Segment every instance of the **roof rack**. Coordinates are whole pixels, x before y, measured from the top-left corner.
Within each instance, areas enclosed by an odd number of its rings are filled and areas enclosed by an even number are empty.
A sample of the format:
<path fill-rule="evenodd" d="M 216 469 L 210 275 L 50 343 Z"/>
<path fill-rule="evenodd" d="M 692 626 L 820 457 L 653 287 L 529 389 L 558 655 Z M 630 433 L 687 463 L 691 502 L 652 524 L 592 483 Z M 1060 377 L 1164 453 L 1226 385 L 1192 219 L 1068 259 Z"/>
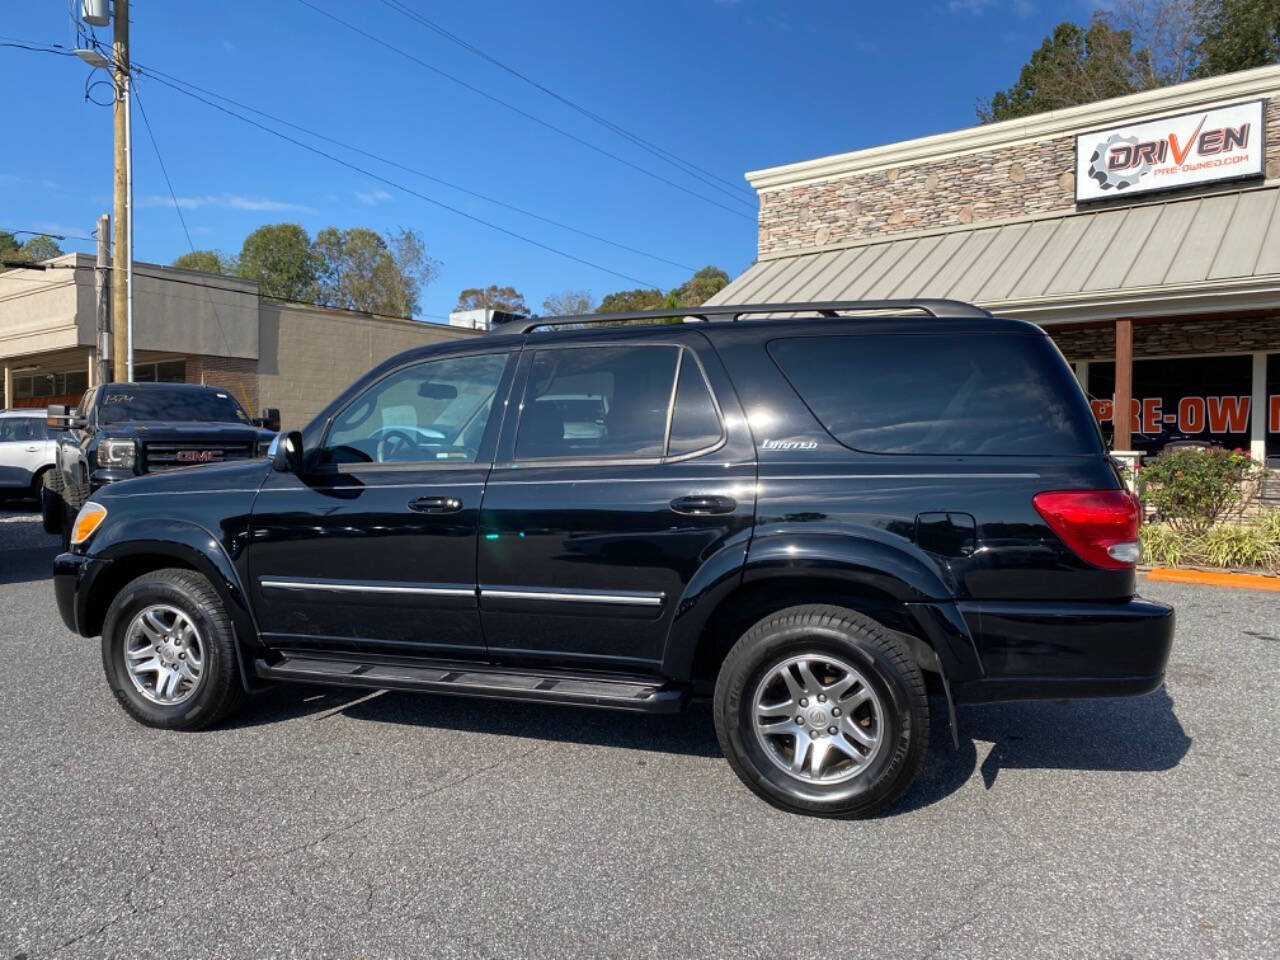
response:
<path fill-rule="evenodd" d="M 992 318 L 987 310 L 963 301 L 943 299 L 886 299 L 875 300 L 716 305 L 576 316 L 542 317 L 523 317 L 493 325 L 490 332 L 513 333 L 528 333 L 543 327 L 615 323 L 622 321 L 668 319 L 674 316 L 706 322 L 717 321 L 734 322 L 749 316 L 781 313 L 815 315 L 825 318 L 836 318 L 847 312 L 908 310 L 922 312 L 936 318 Z"/>

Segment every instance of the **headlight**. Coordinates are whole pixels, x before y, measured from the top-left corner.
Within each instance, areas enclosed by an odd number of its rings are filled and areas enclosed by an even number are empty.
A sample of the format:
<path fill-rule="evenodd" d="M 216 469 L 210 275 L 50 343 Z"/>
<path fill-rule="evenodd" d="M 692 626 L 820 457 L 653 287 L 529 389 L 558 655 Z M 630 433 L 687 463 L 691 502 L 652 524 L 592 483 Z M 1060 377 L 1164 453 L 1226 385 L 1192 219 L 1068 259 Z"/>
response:
<path fill-rule="evenodd" d="M 117 440 L 107 439 L 100 442 L 97 452 L 97 463 L 101 467 L 128 469 L 133 469 L 136 462 L 136 446 L 132 440 Z"/>
<path fill-rule="evenodd" d="M 89 501 L 79 511 L 73 525 L 70 542 L 73 546 L 85 543 L 99 527 L 108 514 L 106 508 L 95 502 Z"/>

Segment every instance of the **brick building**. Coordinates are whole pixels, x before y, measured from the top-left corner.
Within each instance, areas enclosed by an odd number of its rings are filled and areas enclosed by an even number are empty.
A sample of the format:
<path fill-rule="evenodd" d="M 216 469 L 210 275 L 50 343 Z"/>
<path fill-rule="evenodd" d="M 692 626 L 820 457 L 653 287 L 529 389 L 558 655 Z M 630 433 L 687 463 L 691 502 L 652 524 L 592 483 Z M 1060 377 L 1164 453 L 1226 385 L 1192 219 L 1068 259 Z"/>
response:
<path fill-rule="evenodd" d="M 235 395 L 252 415 L 265 407 L 279 407 L 285 429 L 301 427 L 341 390 L 382 360 L 398 352 L 430 342 L 476 335 L 462 328 L 273 300 L 262 297 L 253 281 L 149 264 L 135 263 L 134 355 L 136 380 L 200 383 L 222 387 Z M 70 254 L 37 266 L 0 272 L 0 362 L 3 366 L 4 407 L 42 407 L 55 402 L 74 405 L 94 382 L 97 333 L 94 257 Z"/>
<path fill-rule="evenodd" d="M 935 297 L 965 300 L 1045 326 L 1075 368 L 1117 450 L 1156 451 L 1172 439 L 1206 440 L 1245 449 L 1280 466 L 1280 67 L 1266 67 L 1078 107 L 749 173 L 747 179 L 760 195 L 758 261 L 714 299 L 720 303 Z M 1132 415 L 1113 424 L 1112 410 L 1127 407 Z"/>

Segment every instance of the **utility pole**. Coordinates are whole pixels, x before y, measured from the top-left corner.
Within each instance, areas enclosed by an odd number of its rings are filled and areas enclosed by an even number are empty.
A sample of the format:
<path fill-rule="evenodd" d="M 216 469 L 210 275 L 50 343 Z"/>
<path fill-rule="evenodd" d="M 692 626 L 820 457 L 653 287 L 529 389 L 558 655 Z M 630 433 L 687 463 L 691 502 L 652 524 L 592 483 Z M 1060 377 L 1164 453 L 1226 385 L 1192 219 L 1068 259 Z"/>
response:
<path fill-rule="evenodd" d="M 103 214 L 98 218 L 97 237 L 97 259 L 95 271 L 96 309 L 96 360 L 94 382 L 98 384 L 109 382 L 111 378 L 110 359 L 112 355 L 111 344 L 110 280 L 112 272 L 110 268 L 111 220 L 109 214 Z"/>
<path fill-rule="evenodd" d="M 131 235 L 132 231 L 130 113 L 129 0 L 115 0 L 113 25 L 114 125 L 114 167 L 113 200 L 114 255 L 111 283 L 112 293 L 111 298 L 113 379 L 118 382 L 132 380 L 131 326 L 132 258 Z"/>

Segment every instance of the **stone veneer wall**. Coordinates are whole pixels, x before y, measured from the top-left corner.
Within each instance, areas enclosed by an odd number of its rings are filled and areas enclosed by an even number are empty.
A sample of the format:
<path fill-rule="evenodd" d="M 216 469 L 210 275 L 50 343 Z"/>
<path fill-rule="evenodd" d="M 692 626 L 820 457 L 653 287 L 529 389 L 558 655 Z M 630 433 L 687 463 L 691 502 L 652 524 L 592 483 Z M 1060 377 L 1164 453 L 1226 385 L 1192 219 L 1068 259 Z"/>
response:
<path fill-rule="evenodd" d="M 1264 350 L 1275 350 L 1280 341 L 1280 317 L 1267 318 L 1183 320 L 1176 322 L 1152 323 L 1135 322 L 1133 328 L 1135 358 L 1184 354 L 1249 353 Z M 1103 327 L 1047 329 L 1066 358 L 1072 362 L 1088 360 L 1115 360 L 1115 332 L 1111 325 Z"/>
<path fill-rule="evenodd" d="M 1049 140 L 980 152 L 762 192 L 760 202 L 758 251 L 761 256 L 890 236 L 900 233 L 1074 210 L 1074 134 Z M 1267 178 L 1280 179 L 1280 97 L 1273 97 L 1266 103 Z"/>

